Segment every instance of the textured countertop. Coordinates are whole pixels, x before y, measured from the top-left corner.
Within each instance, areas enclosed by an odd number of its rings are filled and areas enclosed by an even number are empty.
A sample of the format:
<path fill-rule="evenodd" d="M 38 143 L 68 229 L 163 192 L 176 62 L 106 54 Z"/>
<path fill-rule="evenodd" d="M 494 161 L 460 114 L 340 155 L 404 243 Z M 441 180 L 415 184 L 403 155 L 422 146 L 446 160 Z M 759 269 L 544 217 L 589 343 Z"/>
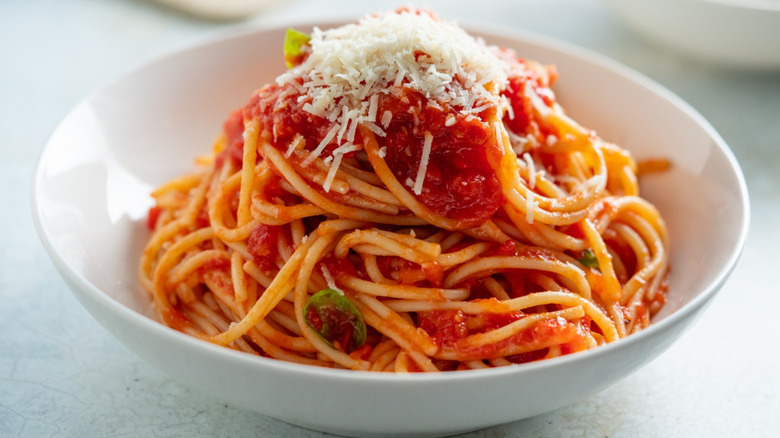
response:
<path fill-rule="evenodd" d="M 283 2 L 244 23 L 210 22 L 139 0 L 3 0 L 0 4 L 0 212 L 0 436 L 294 436 L 313 437 L 326 436 L 248 411 L 229 407 L 196 390 L 184 386 L 140 359 L 104 331 L 73 298 L 47 257 L 32 224 L 29 194 L 36 160 L 50 133 L 70 109 L 93 89 L 143 61 L 237 26 L 259 25 L 289 20 L 355 17 L 371 11 L 389 9 L 389 2 L 300 0 Z M 599 394 L 553 412 L 530 419 L 464 435 L 468 437 L 541 436 L 590 436 L 601 437 L 776 436 L 780 428 L 780 347 L 776 335 L 780 296 L 777 285 L 780 203 L 780 73 L 739 72 L 710 65 L 656 47 L 627 30 L 598 0 L 516 0 L 465 2 L 427 0 L 425 4 L 443 16 L 511 25 L 574 43 L 617 60 L 649 76 L 681 96 L 713 124 L 733 150 L 746 175 L 752 203 L 751 231 L 740 264 L 710 307 L 682 339 L 652 363 Z"/>

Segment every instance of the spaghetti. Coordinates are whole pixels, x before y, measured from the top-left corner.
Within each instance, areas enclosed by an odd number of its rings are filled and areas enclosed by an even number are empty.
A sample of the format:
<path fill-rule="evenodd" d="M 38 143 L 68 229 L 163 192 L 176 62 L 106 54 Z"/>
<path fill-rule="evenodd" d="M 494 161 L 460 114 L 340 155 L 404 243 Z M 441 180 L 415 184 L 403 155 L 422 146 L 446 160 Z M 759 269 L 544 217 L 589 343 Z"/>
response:
<path fill-rule="evenodd" d="M 638 195 L 637 165 L 628 152 L 574 122 L 557 103 L 551 87 L 558 73 L 553 68 L 517 58 L 512 51 L 487 45 L 426 11 L 406 9 L 366 17 L 356 24 L 306 35 L 290 30 L 284 49 L 290 69 L 255 93 L 245 106 L 231 114 L 200 172 L 171 181 L 151 193 L 156 202 L 149 215 L 150 238 L 140 261 L 140 281 L 152 296 L 159 319 L 172 328 L 219 345 L 285 361 L 358 370 L 409 372 L 485 368 L 539 360 L 593 348 L 645 328 L 664 302 L 668 264 L 667 232 L 657 209 Z"/>

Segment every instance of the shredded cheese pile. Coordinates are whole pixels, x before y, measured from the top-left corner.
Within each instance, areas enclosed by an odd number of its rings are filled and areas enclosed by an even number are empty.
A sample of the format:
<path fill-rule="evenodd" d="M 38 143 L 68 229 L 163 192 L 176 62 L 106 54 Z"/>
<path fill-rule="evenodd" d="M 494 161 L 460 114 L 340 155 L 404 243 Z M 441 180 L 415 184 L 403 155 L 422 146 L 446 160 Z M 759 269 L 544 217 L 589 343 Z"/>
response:
<path fill-rule="evenodd" d="M 500 94 L 508 84 L 508 66 L 496 54 L 497 49 L 469 35 L 453 22 L 442 21 L 427 13 L 405 12 L 391 12 L 368 16 L 356 23 L 324 31 L 315 27 L 310 42 L 310 54 L 304 62 L 278 77 L 276 81 L 281 87 L 289 83 L 289 92 L 298 93 L 303 110 L 328 120 L 331 124 L 325 136 L 304 161 L 304 166 L 319 157 L 329 143 L 339 145 L 332 157 L 326 157 L 330 171 L 323 188 L 328 191 L 343 154 L 361 148 L 353 144 L 358 125 L 363 125 L 380 137 L 386 136 L 385 130 L 393 119 L 389 111 L 377 115 L 379 94 L 397 93 L 402 86 L 410 88 L 429 98 L 429 105 L 445 104 L 463 114 L 473 116 L 489 108 L 502 106 Z M 414 193 L 420 194 L 428 156 L 424 156 L 414 186 Z M 430 139 L 426 138 L 426 149 L 430 150 Z M 447 121 L 451 125 L 455 120 L 450 116 Z"/>
<path fill-rule="evenodd" d="M 476 114 L 490 106 L 499 105 L 499 93 L 507 84 L 506 66 L 484 42 L 469 35 L 454 23 L 436 19 L 425 13 L 404 12 L 367 16 L 357 23 L 323 31 L 315 27 L 310 43 L 311 51 L 306 61 L 278 77 L 277 84 L 292 84 L 306 101 L 302 109 L 334 123 L 327 140 L 341 144 L 343 140 L 352 141 L 358 124 L 363 124 L 380 136 L 386 135 L 383 129 L 391 122 L 392 114 L 377 114 L 378 94 L 392 92 L 393 87 L 409 87 L 436 101 L 459 109 L 464 113 Z"/>

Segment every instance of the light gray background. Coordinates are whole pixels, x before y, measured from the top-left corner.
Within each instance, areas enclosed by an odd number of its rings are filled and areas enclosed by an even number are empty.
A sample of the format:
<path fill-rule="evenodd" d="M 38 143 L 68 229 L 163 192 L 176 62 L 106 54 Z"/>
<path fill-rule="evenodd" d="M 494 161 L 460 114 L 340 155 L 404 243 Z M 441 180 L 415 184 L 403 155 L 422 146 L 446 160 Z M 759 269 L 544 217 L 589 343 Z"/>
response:
<path fill-rule="evenodd" d="M 298 428 L 249 411 L 231 408 L 162 374 L 119 344 L 82 309 L 56 273 L 36 235 L 31 220 L 29 196 L 35 162 L 49 134 L 70 109 L 91 90 L 145 60 L 242 24 L 208 22 L 139 0 L 1 0 L 0 5 L 0 333 L 0 436 L 279 436 L 318 437 L 326 435 Z M 612 57 L 670 88 L 704 115 L 732 147 L 745 172 L 752 201 L 751 233 L 740 264 L 718 297 L 694 327 L 676 344 L 651 364 L 599 394 L 545 415 L 465 435 L 469 437 L 540 436 L 589 436 L 599 437 L 778 436 L 780 429 L 780 357 L 778 335 L 778 299 L 780 183 L 780 73 L 742 72 L 718 67 L 668 51 L 630 33 L 598 0 L 495 0 L 465 1 L 427 0 L 426 4 L 445 17 L 501 23 L 552 36 Z M 392 8 L 390 2 L 356 1 L 291 0 L 249 21 L 259 24 L 291 20 L 343 17 Z"/>

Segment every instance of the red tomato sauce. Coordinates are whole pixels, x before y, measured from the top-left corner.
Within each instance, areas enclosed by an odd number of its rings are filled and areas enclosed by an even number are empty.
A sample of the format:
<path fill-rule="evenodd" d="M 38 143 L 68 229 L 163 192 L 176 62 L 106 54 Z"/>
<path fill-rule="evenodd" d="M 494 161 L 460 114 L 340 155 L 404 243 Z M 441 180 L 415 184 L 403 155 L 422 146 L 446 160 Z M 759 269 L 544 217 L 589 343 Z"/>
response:
<path fill-rule="evenodd" d="M 496 248 L 492 254 L 489 253 L 485 255 L 506 256 L 518 256 L 518 244 L 512 240 L 508 240 Z"/>
<path fill-rule="evenodd" d="M 276 267 L 276 258 L 278 254 L 278 248 L 277 241 L 279 233 L 279 227 L 275 226 L 260 224 L 251 232 L 247 240 L 247 249 L 252 257 L 253 261 L 257 267 L 264 271 L 268 271 Z"/>
<path fill-rule="evenodd" d="M 190 321 L 185 315 L 175 308 L 171 307 L 165 307 L 162 312 L 163 319 L 173 328 L 179 330 L 183 330 L 190 326 Z"/>
<path fill-rule="evenodd" d="M 482 333 L 502 327 L 523 317 L 523 313 L 519 311 L 513 311 L 505 313 L 487 313 L 476 315 L 467 315 L 459 310 L 436 310 L 432 311 L 421 312 L 417 315 L 419 327 L 426 331 L 440 347 L 453 347 L 457 346 L 458 341 L 472 334 Z"/>
<path fill-rule="evenodd" d="M 398 280 L 403 284 L 416 284 L 420 282 L 427 282 L 419 286 L 441 287 L 443 283 L 443 268 L 438 262 L 434 261 L 427 263 L 421 265 L 395 256 L 379 256 L 377 259 L 377 264 L 382 274 L 386 277 Z"/>
<path fill-rule="evenodd" d="M 469 335 L 469 331 L 466 322 L 466 316 L 461 310 L 446 310 L 442 311 L 434 310 L 433 311 L 419 312 L 417 316 L 418 320 L 418 326 L 427 332 L 433 339 L 436 344 L 440 346 L 449 346 L 454 344 L 456 340 L 464 338 Z"/>
<path fill-rule="evenodd" d="M 408 182 L 415 181 L 422 157 L 422 153 L 426 132 L 433 137 L 424 183 L 418 200 L 439 215 L 458 220 L 470 225 L 482 224 L 496 212 L 503 198 L 495 170 L 502 155 L 490 126 L 476 117 L 469 118 L 453 110 L 428 105 L 427 99 L 417 92 L 404 88 L 401 95 L 380 95 L 378 115 L 390 110 L 393 116 L 386 130 L 387 136 L 378 140 L 386 149 L 385 161 L 400 183 L 408 186 Z M 446 126 L 447 116 L 455 117 L 454 125 Z"/>
<path fill-rule="evenodd" d="M 336 279 L 340 278 L 346 275 L 361 278 L 365 278 L 364 274 L 358 271 L 358 268 L 347 258 L 338 258 L 334 256 L 325 256 L 321 262 L 332 276 Z"/>
<path fill-rule="evenodd" d="M 556 100 L 549 86 L 557 79 L 557 72 L 551 65 L 543 72 L 527 67 L 523 67 L 520 74 L 510 76 L 508 88 L 503 93 L 509 101 L 512 111 L 508 111 L 503 120 L 507 128 L 518 135 L 535 134 L 543 136 L 547 133 L 542 133 L 543 127 L 534 121 L 532 105 L 525 95 L 524 90 L 527 84 L 531 84 L 535 92 L 547 105 L 551 105 Z M 515 63 L 521 65 L 525 64 L 523 60 L 519 60 L 510 52 L 504 50 L 501 54 L 509 64 Z"/>
<path fill-rule="evenodd" d="M 541 321 L 522 331 L 501 341 L 476 347 L 467 344 L 465 340 L 469 335 L 488 332 L 507 325 L 522 318 L 524 314 L 519 311 L 503 313 L 489 313 L 471 316 L 456 310 L 432 311 L 418 313 L 417 318 L 419 327 L 426 331 L 441 348 L 451 350 L 469 359 L 495 358 L 503 355 L 514 346 L 529 351 L 509 356 L 510 360 L 518 363 L 542 359 L 547 353 L 546 344 L 561 344 L 561 353 L 566 354 L 587 349 L 587 345 L 585 340 L 588 322 L 573 323 L 561 318 Z"/>
<path fill-rule="evenodd" d="M 159 206 L 155 205 L 149 209 L 147 217 L 147 228 L 153 231 L 156 227 L 157 222 L 162 210 Z"/>
<path fill-rule="evenodd" d="M 303 110 L 303 106 L 309 101 L 298 101 L 299 93 L 288 90 L 292 85 L 282 87 L 276 84 L 272 84 L 258 91 L 251 99 L 244 109 L 244 117 L 250 119 L 257 118 L 261 129 L 271 133 L 274 146 L 281 151 L 285 152 L 298 133 L 306 140 L 305 149 L 310 151 L 315 149 L 325 137 L 331 128 L 331 124 L 328 120 Z M 320 156 L 324 157 L 332 155 L 333 150 L 337 148 L 336 142 L 332 141 L 324 150 Z M 362 145 L 362 140 L 357 133 L 353 143 Z"/>
<path fill-rule="evenodd" d="M 466 346 L 461 342 L 456 342 L 451 348 L 468 358 L 476 359 L 501 357 L 506 349 L 515 346 L 531 351 L 545 348 L 545 345 L 570 342 L 579 335 L 578 328 L 561 317 L 550 320 L 545 320 L 537 323 L 525 330 L 496 343 L 478 346 L 479 347 Z"/>
<path fill-rule="evenodd" d="M 499 207 L 503 198 L 495 170 L 502 155 L 491 127 L 476 117 L 469 118 L 451 109 L 429 106 L 426 98 L 417 92 L 401 87 L 402 93 L 379 95 L 377 119 L 388 110 L 394 115 L 385 130 L 387 137 L 378 137 L 379 145 L 387 150 L 385 160 L 397 179 L 403 184 L 414 181 L 422 159 L 422 152 L 426 132 L 434 136 L 421 194 L 416 196 L 418 200 L 439 215 L 461 221 L 465 225 L 479 225 L 491 217 Z M 274 147 L 285 152 L 298 133 L 306 139 L 305 150 L 314 150 L 331 129 L 331 122 L 302 110 L 306 100 L 298 101 L 299 94 L 274 84 L 257 91 L 243 110 L 243 118 L 258 118 L 261 129 L 272 133 Z M 243 140 L 235 122 L 238 118 L 234 115 L 224 124 L 229 146 L 223 155 L 240 159 Z M 329 156 L 338 145 L 331 141 L 320 156 Z M 448 115 L 455 116 L 455 123 L 450 126 L 444 125 Z M 361 145 L 363 141 L 358 131 L 353 140 L 354 144 Z M 337 193 L 325 194 L 337 201 Z"/>
<path fill-rule="evenodd" d="M 243 135 L 244 127 L 242 110 L 235 110 L 229 115 L 227 120 L 223 123 L 223 131 L 226 138 L 225 148 L 216 156 L 216 167 L 221 167 L 226 160 L 230 160 L 234 162 L 236 166 L 240 166 L 243 160 L 243 148 L 244 142 Z"/>

